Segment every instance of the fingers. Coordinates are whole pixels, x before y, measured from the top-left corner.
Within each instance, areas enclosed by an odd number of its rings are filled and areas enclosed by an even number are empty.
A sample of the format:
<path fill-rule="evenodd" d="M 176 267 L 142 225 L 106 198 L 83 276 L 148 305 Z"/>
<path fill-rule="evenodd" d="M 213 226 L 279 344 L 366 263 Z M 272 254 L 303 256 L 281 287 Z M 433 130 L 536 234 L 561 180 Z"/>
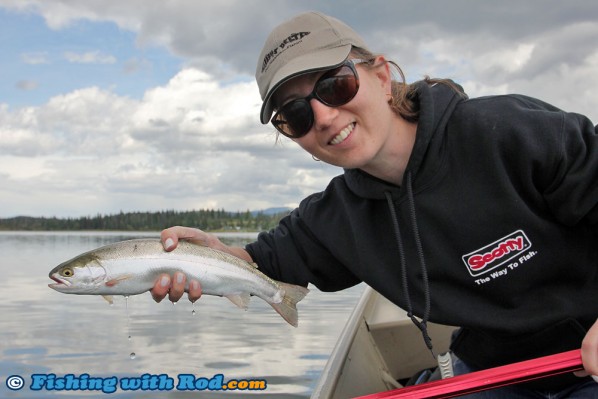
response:
<path fill-rule="evenodd" d="M 180 272 L 175 272 L 173 280 L 172 278 L 171 287 L 169 293 L 169 300 L 172 302 L 178 302 L 182 296 L 185 290 L 186 276 Z"/>
<path fill-rule="evenodd" d="M 166 251 L 171 251 L 177 246 L 180 239 L 184 239 L 205 246 L 210 246 L 211 235 L 198 229 L 180 226 L 175 226 L 166 229 L 161 232 L 161 240 Z"/>
<path fill-rule="evenodd" d="M 202 293 L 202 291 L 200 283 L 196 280 L 192 280 L 189 285 L 189 288 L 188 297 L 191 302 L 194 302 L 201 297 Z"/>
<path fill-rule="evenodd" d="M 171 251 L 175 249 L 182 238 L 200 245 L 210 246 L 213 241 L 219 244 L 219 240 L 215 237 L 198 229 L 181 226 L 174 226 L 161 231 L 161 241 L 163 246 L 166 251 Z M 159 303 L 168 295 L 169 301 L 176 302 L 184 295 L 187 279 L 184 273 L 176 272 L 172 277 L 167 274 L 163 274 L 159 276 L 150 292 L 154 300 Z M 199 281 L 193 280 L 189 282 L 188 293 L 188 297 L 191 302 L 194 302 L 201 297 L 202 291 Z"/>
<path fill-rule="evenodd" d="M 160 275 L 156 281 L 153 288 L 150 291 L 153 298 L 157 303 L 161 302 L 167 295 L 171 302 L 178 302 L 185 292 L 186 281 L 187 281 L 185 274 L 177 271 L 172 278 L 167 274 Z M 194 302 L 201 297 L 202 292 L 200 283 L 196 280 L 192 280 L 189 284 L 188 297 L 191 302 Z"/>
<path fill-rule="evenodd" d="M 158 277 L 153 287 L 150 291 L 153 298 L 157 303 L 161 302 L 168 293 L 170 286 L 171 280 L 169 274 L 163 274 Z"/>
<path fill-rule="evenodd" d="M 598 320 L 589 330 L 586 335 L 582 342 L 581 353 L 585 372 L 594 376 L 598 375 Z"/>

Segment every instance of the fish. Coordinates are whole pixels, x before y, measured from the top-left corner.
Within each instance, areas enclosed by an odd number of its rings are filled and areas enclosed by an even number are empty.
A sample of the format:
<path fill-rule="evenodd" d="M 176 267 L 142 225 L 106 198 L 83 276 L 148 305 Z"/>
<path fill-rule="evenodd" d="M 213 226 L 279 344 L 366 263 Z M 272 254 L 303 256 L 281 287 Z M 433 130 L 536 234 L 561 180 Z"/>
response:
<path fill-rule="evenodd" d="M 127 240 L 114 243 L 86 252 L 56 266 L 49 272 L 49 276 L 54 282 L 47 285 L 53 289 L 64 294 L 93 295 L 101 295 L 110 301 L 112 295 L 132 296 L 149 291 L 160 274 L 182 272 L 187 276 L 185 291 L 189 288 L 191 278 L 200 282 L 203 294 L 225 297 L 240 308 L 247 310 L 251 296 L 257 296 L 270 304 L 278 314 L 292 326 L 298 327 L 298 312 L 296 306 L 309 292 L 308 288 L 274 280 L 259 271 L 256 265 L 235 256 L 219 250 L 181 240 L 175 249 L 169 252 L 165 251 L 159 239 L 148 238 Z"/>

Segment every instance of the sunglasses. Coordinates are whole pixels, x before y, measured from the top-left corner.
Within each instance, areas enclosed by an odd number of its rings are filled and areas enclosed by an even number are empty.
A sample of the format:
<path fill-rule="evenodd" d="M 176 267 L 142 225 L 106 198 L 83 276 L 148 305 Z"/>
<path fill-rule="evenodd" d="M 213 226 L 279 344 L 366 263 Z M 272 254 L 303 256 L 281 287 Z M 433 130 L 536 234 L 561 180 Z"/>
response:
<path fill-rule="evenodd" d="M 315 84 L 313 91 L 306 97 L 293 100 L 288 102 L 278 109 L 271 121 L 277 130 L 282 134 L 293 139 L 305 136 L 312 128 L 314 121 L 314 116 L 312 108 L 309 101 L 314 98 L 326 105 L 332 107 L 337 107 L 346 104 L 354 98 L 358 91 L 359 87 L 359 80 L 355 66 L 356 64 L 368 62 L 367 60 L 357 59 L 348 59 L 338 67 L 323 74 Z"/>

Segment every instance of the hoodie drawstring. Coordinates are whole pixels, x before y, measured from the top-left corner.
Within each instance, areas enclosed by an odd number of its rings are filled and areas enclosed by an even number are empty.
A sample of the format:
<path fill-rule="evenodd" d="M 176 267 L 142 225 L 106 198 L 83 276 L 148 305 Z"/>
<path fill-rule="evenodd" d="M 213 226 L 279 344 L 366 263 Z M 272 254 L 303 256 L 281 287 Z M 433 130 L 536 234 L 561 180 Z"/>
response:
<path fill-rule="evenodd" d="M 436 359 L 433 349 L 432 341 L 427 330 L 427 323 L 429 319 L 431 303 L 428 275 L 423 250 L 417 225 L 417 221 L 412 187 L 411 182 L 411 174 L 407 172 L 406 179 L 406 186 L 412 227 L 418 253 L 422 276 L 425 301 L 425 306 L 423 318 L 420 322 L 413 314 L 411 299 L 409 292 L 405 254 L 398 219 L 390 191 L 385 193 L 391 215 L 399 252 L 403 288 L 408 315 L 416 327 L 421 331 L 424 342 L 432 354 L 432 356 Z"/>

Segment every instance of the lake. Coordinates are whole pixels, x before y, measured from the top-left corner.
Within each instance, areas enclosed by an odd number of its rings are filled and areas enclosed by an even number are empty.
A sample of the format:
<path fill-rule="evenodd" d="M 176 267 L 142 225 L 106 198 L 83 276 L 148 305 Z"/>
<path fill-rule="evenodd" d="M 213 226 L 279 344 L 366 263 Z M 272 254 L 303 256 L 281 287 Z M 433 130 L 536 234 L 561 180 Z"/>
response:
<path fill-rule="evenodd" d="M 346 321 L 363 290 L 363 285 L 339 293 L 324 293 L 311 286 L 309 295 L 298 304 L 299 328 L 290 327 L 264 300 L 254 297 L 247 311 L 238 308 L 224 298 L 204 296 L 193 305 L 185 299 L 173 304 L 166 300 L 157 305 L 148 293 L 127 298 L 116 297 L 112 306 L 98 296 L 65 295 L 48 288 L 48 273 L 53 267 L 81 253 L 112 242 L 141 237 L 160 237 L 157 233 L 101 232 L 0 232 L 1 276 L 0 283 L 0 310 L 2 317 L 0 328 L 0 397 L 5 398 L 199 398 L 244 398 L 249 391 L 212 391 L 204 388 L 209 382 L 230 381 L 247 385 L 247 381 L 266 381 L 266 390 L 252 393 L 250 397 L 308 398 Z M 255 239 L 255 233 L 225 233 L 218 236 L 227 244 L 242 245 Z M 123 382 L 142 384 L 140 390 L 121 390 Z M 23 388 L 15 391 L 19 381 L 19 376 L 23 378 Z M 118 383 L 113 393 L 108 392 L 112 383 Z"/>

